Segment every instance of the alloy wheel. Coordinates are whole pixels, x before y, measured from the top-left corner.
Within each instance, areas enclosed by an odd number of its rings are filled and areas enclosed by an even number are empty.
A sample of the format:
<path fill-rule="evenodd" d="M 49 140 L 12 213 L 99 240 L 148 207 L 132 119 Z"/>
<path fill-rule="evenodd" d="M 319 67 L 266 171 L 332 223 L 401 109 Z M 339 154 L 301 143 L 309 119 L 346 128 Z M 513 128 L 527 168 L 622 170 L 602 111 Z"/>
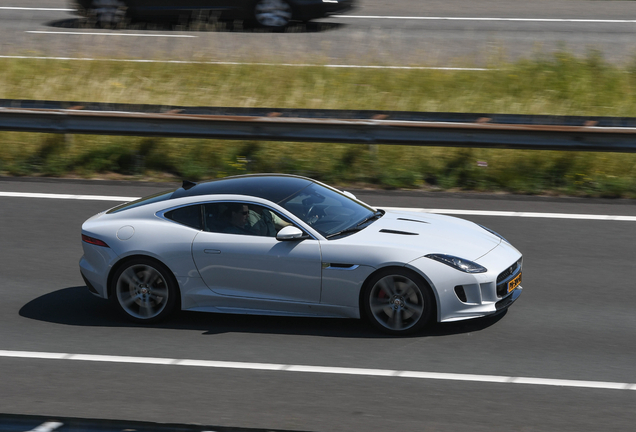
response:
<path fill-rule="evenodd" d="M 375 325 L 385 331 L 395 334 L 405 334 L 420 328 L 430 320 L 432 308 L 429 291 L 405 272 L 397 272 L 381 276 L 375 280 L 367 292 L 366 303 L 367 313 Z"/>
<path fill-rule="evenodd" d="M 150 265 L 146 264 L 132 264 L 125 268 L 118 276 L 115 287 L 116 297 L 118 303 L 122 310 L 130 317 L 136 320 L 143 321 L 148 321 L 157 319 L 164 311 L 169 304 L 170 299 L 170 289 L 168 281 L 161 271 Z"/>
<path fill-rule="evenodd" d="M 259 0 L 256 4 L 254 13 L 257 22 L 262 26 L 274 28 L 281 28 L 285 26 L 290 22 L 292 15 L 292 11 L 290 6 L 285 0 Z"/>

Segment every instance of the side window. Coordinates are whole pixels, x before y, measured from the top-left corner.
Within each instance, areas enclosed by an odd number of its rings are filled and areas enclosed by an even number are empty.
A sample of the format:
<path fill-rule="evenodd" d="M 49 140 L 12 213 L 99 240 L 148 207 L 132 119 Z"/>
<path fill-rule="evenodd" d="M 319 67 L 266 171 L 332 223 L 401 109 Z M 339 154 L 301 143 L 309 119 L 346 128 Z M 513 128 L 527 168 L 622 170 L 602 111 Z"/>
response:
<path fill-rule="evenodd" d="M 202 229 L 202 205 L 194 205 L 192 206 L 182 207 L 168 212 L 164 215 L 168 218 L 178 223 L 200 230 Z"/>
<path fill-rule="evenodd" d="M 292 223 L 288 220 L 274 211 L 262 206 L 256 205 L 249 205 L 248 223 L 252 232 L 256 235 L 275 237 L 280 229 Z"/>
<path fill-rule="evenodd" d="M 228 225 L 228 203 L 210 203 L 208 204 L 204 204 L 204 231 L 223 233 Z"/>
<path fill-rule="evenodd" d="M 275 237 L 278 231 L 283 227 L 291 224 L 291 222 L 282 216 L 264 206 L 238 202 L 225 202 L 221 203 L 212 203 L 204 205 L 205 222 L 204 229 L 209 232 Z"/>

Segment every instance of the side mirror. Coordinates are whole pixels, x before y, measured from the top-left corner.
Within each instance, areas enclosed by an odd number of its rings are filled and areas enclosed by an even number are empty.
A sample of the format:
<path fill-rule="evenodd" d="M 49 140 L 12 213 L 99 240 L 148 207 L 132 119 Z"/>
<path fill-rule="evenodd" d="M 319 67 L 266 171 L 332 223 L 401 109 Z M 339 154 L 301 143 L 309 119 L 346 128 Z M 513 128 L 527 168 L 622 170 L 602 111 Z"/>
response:
<path fill-rule="evenodd" d="M 304 238 L 304 233 L 298 228 L 294 226 L 287 226 L 279 230 L 275 238 L 280 241 L 299 240 Z"/>
<path fill-rule="evenodd" d="M 348 197 L 352 199 L 357 200 L 356 196 L 350 192 L 346 191 L 342 191 L 343 194 Z"/>

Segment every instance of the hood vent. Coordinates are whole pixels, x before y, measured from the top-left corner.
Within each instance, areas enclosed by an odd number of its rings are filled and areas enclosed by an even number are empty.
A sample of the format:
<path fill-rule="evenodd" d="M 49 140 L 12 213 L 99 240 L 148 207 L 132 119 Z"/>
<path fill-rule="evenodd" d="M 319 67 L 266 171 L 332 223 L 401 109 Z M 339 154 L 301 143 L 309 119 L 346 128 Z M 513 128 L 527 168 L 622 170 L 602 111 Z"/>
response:
<path fill-rule="evenodd" d="M 397 220 L 408 221 L 412 222 L 416 222 L 420 223 L 429 224 L 429 222 L 418 220 L 403 218 L 397 218 Z"/>
<path fill-rule="evenodd" d="M 385 233 L 403 235 L 420 235 L 417 233 L 407 232 L 403 231 L 393 230 L 386 229 L 382 229 L 378 232 Z"/>

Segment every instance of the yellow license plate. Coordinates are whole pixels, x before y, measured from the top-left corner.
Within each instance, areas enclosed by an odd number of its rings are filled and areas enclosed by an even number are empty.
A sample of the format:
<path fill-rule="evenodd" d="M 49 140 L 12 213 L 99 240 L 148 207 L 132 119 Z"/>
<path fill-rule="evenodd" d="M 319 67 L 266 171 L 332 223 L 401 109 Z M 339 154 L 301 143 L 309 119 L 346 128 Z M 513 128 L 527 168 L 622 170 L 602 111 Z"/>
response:
<path fill-rule="evenodd" d="M 510 292 L 515 289 L 521 284 L 522 279 L 522 275 L 520 272 L 516 277 L 508 282 L 508 292 Z"/>

